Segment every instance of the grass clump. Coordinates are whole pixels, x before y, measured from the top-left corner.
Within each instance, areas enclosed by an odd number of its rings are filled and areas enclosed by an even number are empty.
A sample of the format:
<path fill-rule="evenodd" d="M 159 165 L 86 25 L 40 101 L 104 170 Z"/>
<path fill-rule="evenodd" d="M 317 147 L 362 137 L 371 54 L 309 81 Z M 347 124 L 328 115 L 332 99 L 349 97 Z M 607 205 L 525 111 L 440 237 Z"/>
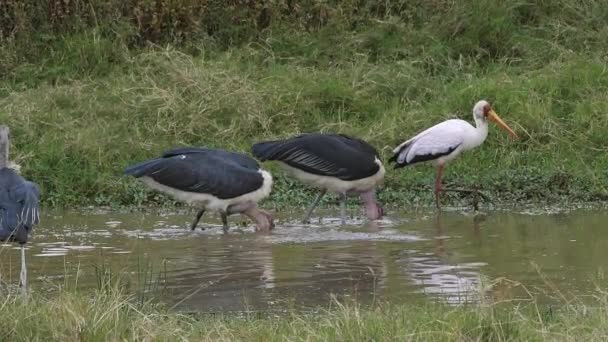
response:
<path fill-rule="evenodd" d="M 218 2 L 162 1 L 122 1 L 110 7 L 96 1 L 47 1 L 51 16 L 34 2 L 6 2 L 1 5 L 0 84 L 0 119 L 12 127 L 15 157 L 23 166 L 24 174 L 42 185 L 45 203 L 52 205 L 136 205 L 160 203 L 167 200 L 120 176 L 121 169 L 132 163 L 158 155 L 162 150 L 179 145 L 203 145 L 245 151 L 256 141 L 315 131 L 348 133 L 365 138 L 377 147 L 386 161 L 393 146 L 428 126 L 456 116 L 470 121 L 472 105 L 480 98 L 488 99 L 522 138 L 513 143 L 493 126 L 487 142 L 449 166 L 445 180 L 463 186 L 480 185 L 496 202 L 560 202 L 605 201 L 608 178 L 604 132 L 608 130 L 605 56 L 607 3 L 600 1 L 413 1 L 318 3 L 267 2 L 233 2 L 221 7 Z M 435 174 L 429 168 L 419 167 L 388 173 L 380 200 L 426 206 L 432 204 L 430 185 Z M 309 201 L 312 193 L 276 172 L 274 202 L 295 206 Z"/>
<path fill-rule="evenodd" d="M 486 305 L 446 306 L 442 304 L 377 304 L 370 307 L 352 303 L 332 302 L 329 307 L 312 312 L 290 311 L 280 314 L 187 314 L 173 311 L 160 304 L 137 303 L 125 293 L 104 291 L 78 292 L 71 290 L 60 290 L 49 298 L 35 292 L 26 297 L 10 294 L 3 299 L 0 311 L 6 319 L 0 321 L 2 339 L 14 341 L 62 341 L 71 340 L 104 341 L 194 340 L 203 341 L 281 341 L 285 340 L 312 341 L 359 341 L 363 340 L 384 341 L 404 340 L 419 341 L 505 341 L 535 341 L 548 340 L 571 341 L 604 341 L 608 336 L 606 320 L 606 301 L 600 299 L 597 306 L 590 307 L 565 304 L 557 309 L 540 309 L 535 304 L 511 305 Z"/>

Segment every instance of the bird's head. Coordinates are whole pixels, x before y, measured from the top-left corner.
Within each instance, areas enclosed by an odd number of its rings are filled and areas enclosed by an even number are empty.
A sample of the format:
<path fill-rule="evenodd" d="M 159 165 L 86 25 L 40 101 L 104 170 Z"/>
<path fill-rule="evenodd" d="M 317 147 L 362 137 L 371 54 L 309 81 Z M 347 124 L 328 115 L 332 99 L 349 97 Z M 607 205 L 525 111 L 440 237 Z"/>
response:
<path fill-rule="evenodd" d="M 260 209 L 255 206 L 247 209 L 243 213 L 248 216 L 255 221 L 255 231 L 268 231 L 274 229 L 275 227 L 273 216 L 269 211 L 264 210 Z"/>
<path fill-rule="evenodd" d="M 473 110 L 474 117 L 476 121 L 486 122 L 488 120 L 495 122 L 497 125 L 507 131 L 513 138 L 517 138 L 517 134 L 504 122 L 492 108 L 489 102 L 485 100 L 481 100 L 476 103 Z"/>
<path fill-rule="evenodd" d="M 10 130 L 8 126 L 4 125 L 0 125 L 0 140 L 8 142 L 10 138 Z"/>
<path fill-rule="evenodd" d="M 9 127 L 4 125 L 0 125 L 0 154 L 2 158 L 4 163 L 8 163 L 9 149 L 10 132 Z"/>
<path fill-rule="evenodd" d="M 384 215 L 384 210 L 382 206 L 378 203 L 376 203 L 377 209 L 376 207 L 376 211 L 371 213 L 371 215 L 368 214 L 368 217 L 373 220 L 381 219 Z M 374 215 L 375 213 L 375 217 Z"/>
<path fill-rule="evenodd" d="M 370 191 L 362 193 L 361 196 L 365 210 L 366 217 L 371 220 L 376 220 L 382 218 L 384 215 L 384 210 L 377 200 L 375 194 L 375 189 L 370 190 Z"/>

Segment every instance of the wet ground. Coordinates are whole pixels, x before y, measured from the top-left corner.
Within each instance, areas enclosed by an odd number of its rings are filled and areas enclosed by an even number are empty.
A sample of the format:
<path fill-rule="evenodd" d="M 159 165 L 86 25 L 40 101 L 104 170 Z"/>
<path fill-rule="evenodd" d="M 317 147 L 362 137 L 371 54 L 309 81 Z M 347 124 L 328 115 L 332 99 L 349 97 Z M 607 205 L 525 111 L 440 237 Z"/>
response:
<path fill-rule="evenodd" d="M 201 225 L 208 229 L 191 232 L 187 227 L 194 214 L 106 213 L 46 213 L 27 248 L 29 286 L 34 291 L 52 291 L 59 286 L 98 287 L 99 270 L 108 270 L 129 280 L 132 288 L 153 290 L 162 294 L 166 300 L 180 309 L 206 311 L 254 309 L 258 310 L 281 309 L 288 306 L 311 307 L 328 304 L 330 296 L 355 297 L 361 301 L 386 300 L 394 302 L 428 299 L 457 303 L 485 300 L 496 301 L 533 296 L 548 301 L 560 296 L 591 296 L 596 285 L 602 283 L 604 269 L 608 262 L 607 230 L 608 211 L 577 210 L 576 211 L 488 211 L 482 214 L 453 211 L 444 212 L 439 216 L 433 211 L 420 212 L 391 216 L 375 224 L 355 219 L 341 227 L 337 218 L 316 219 L 311 225 L 300 225 L 297 220 L 280 217 L 275 230 L 270 233 L 257 233 L 239 216 L 230 217 L 231 231 L 224 235 L 216 217 L 205 216 Z M 20 263 L 18 247 L 5 244 L 0 251 L 2 283 L 18 283 Z"/>

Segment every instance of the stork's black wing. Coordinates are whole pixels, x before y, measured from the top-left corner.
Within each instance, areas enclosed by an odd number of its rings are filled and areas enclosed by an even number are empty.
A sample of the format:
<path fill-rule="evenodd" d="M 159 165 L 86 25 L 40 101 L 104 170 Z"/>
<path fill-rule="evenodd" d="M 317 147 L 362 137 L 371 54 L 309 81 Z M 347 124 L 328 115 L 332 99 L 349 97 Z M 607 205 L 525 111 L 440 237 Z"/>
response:
<path fill-rule="evenodd" d="M 224 154 L 209 153 L 201 151 L 196 153 L 172 154 L 168 157 L 155 159 L 127 168 L 124 173 L 138 178 L 145 176 L 149 177 L 161 184 L 178 190 L 204 194 L 210 194 L 221 199 L 228 199 L 252 192 L 260 188 L 263 184 L 264 180 L 261 174 L 255 169 L 242 166 L 230 159 L 225 158 Z"/>
<path fill-rule="evenodd" d="M 180 148 L 177 148 L 164 152 L 161 157 L 165 158 L 170 157 L 178 155 L 187 154 L 203 153 L 208 156 L 212 156 L 220 158 L 228 162 L 233 162 L 244 167 L 249 168 L 255 170 L 259 170 L 259 164 L 251 157 L 241 153 L 217 149 L 213 149 L 202 147 L 184 147 Z"/>
<path fill-rule="evenodd" d="M 312 174 L 335 177 L 344 180 L 355 180 L 373 176 L 379 169 L 379 165 L 375 163 L 377 152 L 371 145 L 362 140 L 343 135 L 331 134 L 308 134 L 284 140 L 263 142 L 254 144 L 252 148 L 253 154 L 261 160 L 275 160 L 283 162 L 290 166 Z"/>
<path fill-rule="evenodd" d="M 26 180 L 15 171 L 9 168 L 2 168 L 0 171 L 0 241 L 15 241 L 21 243 L 26 243 L 28 239 L 28 234 L 31 230 L 34 224 L 39 223 L 39 198 L 40 192 L 37 184 Z"/>

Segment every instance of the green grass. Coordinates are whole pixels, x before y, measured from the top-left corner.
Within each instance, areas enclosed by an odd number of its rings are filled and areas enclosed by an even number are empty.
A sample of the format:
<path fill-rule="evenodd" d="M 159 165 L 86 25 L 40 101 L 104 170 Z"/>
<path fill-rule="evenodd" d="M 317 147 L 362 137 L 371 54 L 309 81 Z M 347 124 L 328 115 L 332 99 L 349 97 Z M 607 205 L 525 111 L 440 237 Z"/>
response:
<path fill-rule="evenodd" d="M 12 127 L 13 156 L 22 166 L 24 175 L 41 184 L 46 205 L 143 205 L 168 203 L 165 197 L 144 190 L 144 186 L 120 176 L 125 166 L 155 156 L 171 146 L 203 145 L 247 152 L 255 141 L 292 136 L 304 132 L 341 132 L 360 136 L 378 147 L 385 161 L 396 144 L 425 128 L 453 116 L 471 121 L 473 103 L 482 98 L 490 100 L 506 122 L 522 137 L 514 142 L 494 126 L 486 143 L 453 162 L 446 171 L 446 182 L 466 186 L 478 185 L 497 203 L 568 203 L 606 200 L 608 180 L 605 135 L 608 129 L 608 82 L 606 64 L 608 3 L 601 1 L 489 1 L 427 2 L 414 7 L 395 0 L 387 7 L 332 5 L 310 9 L 321 23 L 297 20 L 275 16 L 270 26 L 262 31 L 243 31 L 234 23 L 235 31 L 192 36 L 186 41 L 168 36 L 154 44 L 132 44 L 134 27 L 109 21 L 60 32 L 42 27 L 0 45 L 0 65 L 0 120 Z M 388 173 L 379 197 L 389 205 L 432 205 L 433 168 L 420 166 Z M 312 192 L 289 179 L 274 166 L 268 165 L 277 179 L 270 205 L 301 205 L 311 200 Z M 445 202 L 462 203 L 455 195 Z"/>
<path fill-rule="evenodd" d="M 312 312 L 289 310 L 284 313 L 200 314 L 179 313 L 159 304 L 139 303 L 120 291 L 79 292 L 72 290 L 59 290 L 52 296 L 34 293 L 25 298 L 17 294 L 5 294 L 0 310 L 4 319 L 0 321 L 0 335 L 3 340 L 18 341 L 168 341 L 185 340 L 210 341 L 463 341 L 605 341 L 608 336 L 608 303 L 601 293 L 596 306 L 585 306 L 565 303 L 560 306 L 542 307 L 531 302 L 516 304 L 474 304 L 462 306 L 450 306 L 429 303 L 403 304 L 398 305 L 385 303 L 363 306 L 353 302 L 343 303 L 335 301 L 326 307 Z"/>

